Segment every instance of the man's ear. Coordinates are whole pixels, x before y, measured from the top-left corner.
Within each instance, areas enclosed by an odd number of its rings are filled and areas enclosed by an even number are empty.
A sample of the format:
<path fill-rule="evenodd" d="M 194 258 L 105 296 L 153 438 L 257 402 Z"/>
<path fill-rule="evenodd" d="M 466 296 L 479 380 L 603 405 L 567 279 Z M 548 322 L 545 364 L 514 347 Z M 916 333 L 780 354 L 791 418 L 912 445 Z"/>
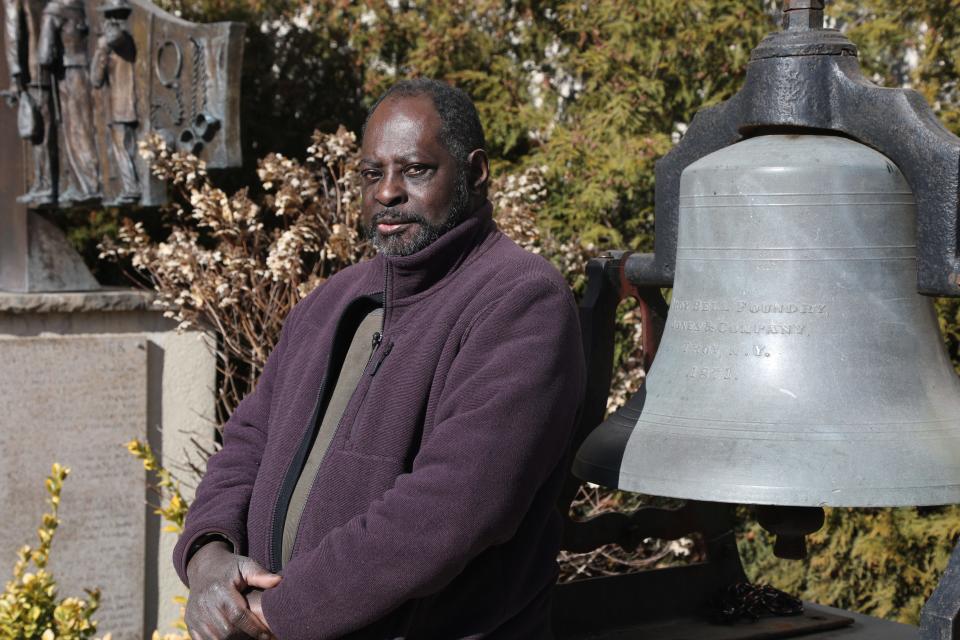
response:
<path fill-rule="evenodd" d="M 468 171 L 468 182 L 471 193 L 486 195 L 487 186 L 489 181 L 489 164 L 487 155 L 483 149 L 476 149 L 469 154 L 467 159 Z"/>

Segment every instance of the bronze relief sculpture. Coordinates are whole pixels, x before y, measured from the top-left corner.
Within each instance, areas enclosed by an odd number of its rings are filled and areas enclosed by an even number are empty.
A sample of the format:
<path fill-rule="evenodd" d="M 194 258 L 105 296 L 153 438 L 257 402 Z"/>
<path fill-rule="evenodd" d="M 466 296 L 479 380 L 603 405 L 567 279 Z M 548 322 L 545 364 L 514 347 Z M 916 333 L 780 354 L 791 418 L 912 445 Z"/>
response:
<path fill-rule="evenodd" d="M 87 290 L 94 282 L 77 255 L 73 261 L 86 276 L 67 277 L 41 254 L 72 252 L 56 227 L 39 219 L 69 207 L 133 206 L 156 207 L 168 202 L 166 184 L 152 176 L 144 159 L 138 154 L 138 144 L 157 134 L 173 149 L 197 154 L 211 169 L 235 167 L 241 164 L 239 117 L 240 81 L 244 25 L 230 22 L 197 25 L 169 14 L 146 0 L 1 0 L 4 54 L 0 60 L 0 71 L 9 89 L 0 93 L 10 108 L 0 110 L 0 127 L 23 140 L 21 152 L 7 142 L 0 166 L 7 186 L 0 189 L 0 290 L 15 291 Z M 39 242 L 52 234 L 59 234 L 59 241 Z"/>
<path fill-rule="evenodd" d="M 165 186 L 152 179 L 137 152 L 137 144 L 156 132 L 172 147 L 199 155 L 213 169 L 240 165 L 239 126 L 239 87 L 243 26 L 237 23 L 193 24 L 162 11 L 146 0 L 3 0 L 4 49 L 11 87 L 2 94 L 16 113 L 19 136 L 29 143 L 27 153 L 32 168 L 28 176 L 29 189 L 17 199 L 31 208 L 44 209 L 84 206 L 160 205 L 166 202 Z"/>

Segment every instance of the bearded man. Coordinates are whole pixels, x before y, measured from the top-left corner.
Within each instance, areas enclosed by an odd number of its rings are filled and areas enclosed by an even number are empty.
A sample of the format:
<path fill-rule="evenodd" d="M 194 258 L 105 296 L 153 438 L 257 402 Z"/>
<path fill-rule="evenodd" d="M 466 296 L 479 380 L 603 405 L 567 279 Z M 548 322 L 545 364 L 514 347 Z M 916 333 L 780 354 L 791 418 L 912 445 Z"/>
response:
<path fill-rule="evenodd" d="M 256 388 L 238 407 L 224 428 L 223 449 L 210 459 L 173 557 L 180 576 L 192 588 L 185 617 L 194 640 L 241 637 L 319 640 L 334 638 L 550 638 L 549 608 L 561 528 L 556 502 L 567 469 L 563 464 L 582 394 L 584 370 L 576 308 L 569 288 L 548 261 L 524 251 L 498 231 L 486 196 L 489 174 L 482 129 L 475 109 L 465 93 L 433 80 L 413 80 L 396 84 L 370 110 L 362 143 L 362 219 L 379 254 L 330 278 L 292 311 Z"/>

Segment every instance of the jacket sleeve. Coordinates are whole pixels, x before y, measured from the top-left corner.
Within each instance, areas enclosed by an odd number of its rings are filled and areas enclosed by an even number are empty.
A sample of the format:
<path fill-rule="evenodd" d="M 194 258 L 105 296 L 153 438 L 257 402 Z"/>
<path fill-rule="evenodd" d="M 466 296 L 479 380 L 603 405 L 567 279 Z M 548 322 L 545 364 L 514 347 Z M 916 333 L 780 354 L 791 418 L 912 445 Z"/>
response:
<path fill-rule="evenodd" d="M 582 394 L 584 364 L 576 309 L 569 289 L 544 277 L 530 277 L 512 288 L 507 295 L 488 305 L 474 320 L 455 359 L 438 402 L 434 426 L 416 456 L 410 473 L 404 474 L 366 512 L 330 532 L 317 547 L 295 558 L 285 567 L 281 584 L 264 592 L 262 603 L 267 623 L 282 640 L 320 640 L 340 637 L 373 623 L 407 601 L 435 593 L 449 583 L 483 550 L 511 539 L 538 492 L 566 453 Z"/>
<path fill-rule="evenodd" d="M 278 343 L 270 355 L 254 390 L 241 401 L 225 425 L 223 431 L 222 449 L 208 459 L 207 468 L 187 515 L 184 529 L 174 549 L 173 562 L 181 580 L 187 585 L 186 567 L 195 543 L 217 534 L 229 540 L 237 554 L 246 554 L 247 543 L 246 524 L 249 502 L 267 437 L 267 431 L 274 381 L 294 320 L 295 311 L 286 320 Z"/>

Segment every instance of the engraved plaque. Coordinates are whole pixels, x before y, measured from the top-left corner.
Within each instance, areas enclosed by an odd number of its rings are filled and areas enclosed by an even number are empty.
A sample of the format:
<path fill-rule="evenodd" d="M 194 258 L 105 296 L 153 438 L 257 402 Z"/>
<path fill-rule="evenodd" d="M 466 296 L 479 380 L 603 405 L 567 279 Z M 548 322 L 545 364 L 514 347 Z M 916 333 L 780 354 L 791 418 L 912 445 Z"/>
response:
<path fill-rule="evenodd" d="M 54 540 L 50 568 L 60 584 L 60 596 L 84 596 L 83 587 L 100 587 L 103 601 L 95 617 L 100 622 L 98 636 L 111 631 L 115 640 L 132 640 L 144 637 L 145 474 L 139 462 L 128 453 L 123 444 L 134 437 L 145 438 L 147 418 L 147 351 L 144 337 L 114 335 L 95 337 L 52 337 L 0 339 L 0 458 L 0 554 L 0 575 L 10 576 L 15 550 L 24 543 L 36 545 L 36 528 L 47 507 L 43 482 L 54 460 L 72 469 L 62 491 L 60 515 L 62 521 Z"/>

